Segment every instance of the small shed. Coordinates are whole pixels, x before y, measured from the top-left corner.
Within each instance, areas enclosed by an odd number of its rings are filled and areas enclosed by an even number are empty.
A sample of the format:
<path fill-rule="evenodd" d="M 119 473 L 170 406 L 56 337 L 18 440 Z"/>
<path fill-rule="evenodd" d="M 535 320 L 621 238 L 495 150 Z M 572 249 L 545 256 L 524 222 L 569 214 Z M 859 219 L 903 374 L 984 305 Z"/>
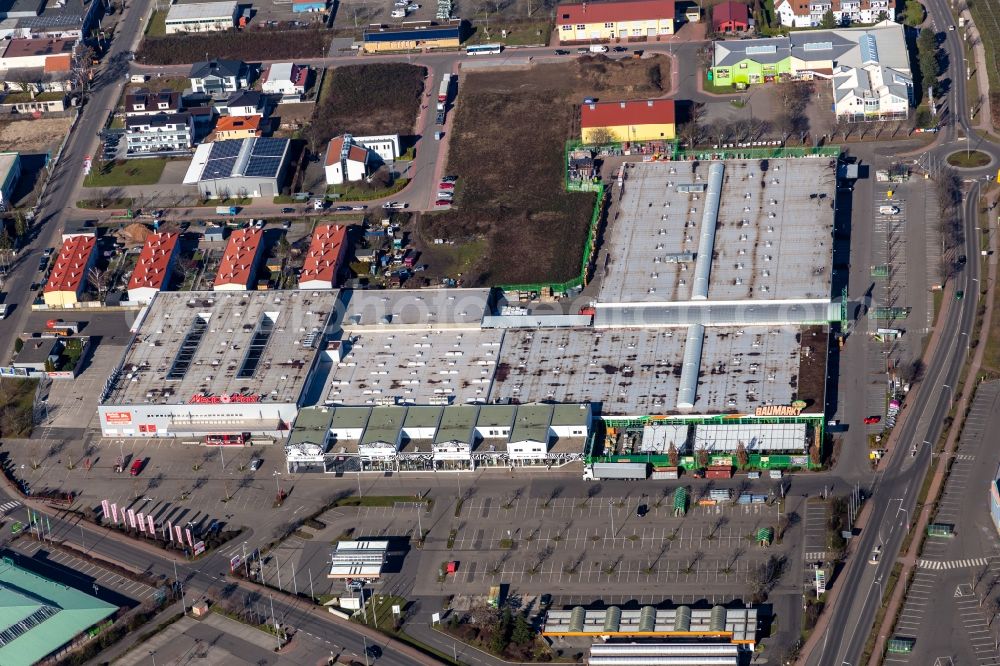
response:
<path fill-rule="evenodd" d="M 212 225 L 205 228 L 204 239 L 207 242 L 222 242 L 224 239 L 224 228 L 220 226 Z"/>

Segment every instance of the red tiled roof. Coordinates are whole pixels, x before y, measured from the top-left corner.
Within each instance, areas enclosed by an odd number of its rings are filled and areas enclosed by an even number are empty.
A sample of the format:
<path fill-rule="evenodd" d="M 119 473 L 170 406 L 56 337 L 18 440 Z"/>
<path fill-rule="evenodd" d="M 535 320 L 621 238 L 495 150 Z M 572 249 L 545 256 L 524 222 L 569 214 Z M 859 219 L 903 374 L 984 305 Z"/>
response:
<path fill-rule="evenodd" d="M 150 233 L 141 252 L 128 284 L 127 290 L 143 288 L 161 289 L 168 277 L 171 261 L 179 239 L 179 233 L 175 232 Z"/>
<path fill-rule="evenodd" d="M 664 19 L 673 19 L 675 15 L 675 6 L 673 0 L 627 0 L 620 2 L 585 2 L 578 4 L 562 4 L 557 6 L 556 15 L 556 25 L 571 24 L 579 24 Z"/>
<path fill-rule="evenodd" d="M 43 70 L 44 73 L 60 72 L 69 72 L 71 69 L 71 55 L 59 55 L 57 56 L 50 56 L 46 58 Z"/>
<path fill-rule="evenodd" d="M 325 163 L 328 166 L 337 163 L 339 160 L 344 140 L 344 136 L 339 136 L 331 140 L 328 146 Z M 347 156 L 349 161 L 366 162 L 368 153 L 367 149 L 352 143 Z"/>
<path fill-rule="evenodd" d="M 231 234 L 214 282 L 215 287 L 233 284 L 247 286 L 249 283 L 263 235 L 263 231 L 259 229 L 238 229 Z"/>
<path fill-rule="evenodd" d="M 747 25 L 749 20 L 749 13 L 747 5 L 739 2 L 725 2 L 716 5 L 712 9 L 712 13 L 713 27 L 717 27 L 723 23 L 732 22 L 736 24 Z"/>
<path fill-rule="evenodd" d="M 305 257 L 299 280 L 299 285 L 311 281 L 329 282 L 333 287 L 346 252 L 347 228 L 341 225 L 325 224 L 315 228 L 308 251 Z"/>
<path fill-rule="evenodd" d="M 291 79 L 296 86 L 303 86 L 307 83 L 309 72 L 308 68 L 306 67 L 295 65 L 292 70 L 292 75 Z"/>
<path fill-rule="evenodd" d="M 249 130 L 258 131 L 261 120 L 261 116 L 225 116 L 218 119 L 215 129 L 216 132 L 242 130 Z"/>
<path fill-rule="evenodd" d="M 588 104 L 583 104 L 581 108 L 581 127 L 586 128 L 622 126 L 630 125 L 671 124 L 675 123 L 675 108 L 673 100 L 658 99 L 660 100 L 642 100 L 607 102 Z"/>
<path fill-rule="evenodd" d="M 44 293 L 57 292 L 70 292 L 79 293 L 85 281 L 91 255 L 95 247 L 96 241 L 94 236 L 81 236 L 72 236 L 64 242 L 60 251 L 53 269 L 44 288 Z"/>

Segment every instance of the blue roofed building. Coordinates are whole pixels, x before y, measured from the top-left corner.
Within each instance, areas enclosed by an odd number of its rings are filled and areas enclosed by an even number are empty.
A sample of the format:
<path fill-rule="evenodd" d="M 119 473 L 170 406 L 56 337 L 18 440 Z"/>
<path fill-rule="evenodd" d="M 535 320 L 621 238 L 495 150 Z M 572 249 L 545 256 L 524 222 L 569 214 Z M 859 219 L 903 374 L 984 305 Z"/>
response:
<path fill-rule="evenodd" d="M 381 24 L 373 24 L 364 31 L 363 40 L 363 49 L 368 53 L 395 51 L 422 50 L 460 47 L 462 39 L 462 20 L 454 19 L 444 23 L 437 23 L 429 21 L 404 22 L 398 26 L 392 26 Z"/>

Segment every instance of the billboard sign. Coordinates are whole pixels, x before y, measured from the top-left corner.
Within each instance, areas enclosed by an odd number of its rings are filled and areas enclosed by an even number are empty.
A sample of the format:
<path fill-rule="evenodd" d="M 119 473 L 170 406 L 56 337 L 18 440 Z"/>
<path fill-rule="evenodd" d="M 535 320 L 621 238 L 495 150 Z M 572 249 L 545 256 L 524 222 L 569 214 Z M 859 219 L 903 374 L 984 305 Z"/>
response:
<path fill-rule="evenodd" d="M 136 528 L 136 520 L 135 513 L 133 509 L 128 509 L 128 521 L 131 528 Z"/>
<path fill-rule="evenodd" d="M 185 532 L 186 534 L 187 541 L 189 546 L 193 548 L 193 540 L 192 533 L 190 528 L 186 528 Z"/>
<path fill-rule="evenodd" d="M 204 541 L 196 541 L 193 546 L 193 551 L 194 555 L 198 555 L 205 552 L 205 545 Z"/>
<path fill-rule="evenodd" d="M 182 529 L 180 525 L 174 525 L 174 533 L 176 537 L 176 541 L 183 543 L 183 538 Z"/>
<path fill-rule="evenodd" d="M 168 520 L 166 526 L 166 531 L 170 541 L 173 542 L 174 540 L 174 535 L 172 523 Z"/>
<path fill-rule="evenodd" d="M 232 393 L 227 395 L 211 395 L 193 394 L 189 400 L 189 404 L 207 404 L 211 405 L 222 404 L 257 404 L 261 398 L 257 395 L 251 394 Z"/>
<path fill-rule="evenodd" d="M 105 412 L 105 419 L 106 423 L 120 425 L 128 425 L 132 423 L 132 416 L 131 412 L 125 411 L 117 411 L 113 412 Z"/>
<path fill-rule="evenodd" d="M 136 515 L 138 529 L 145 534 L 145 529 L 146 525 L 145 516 L 141 511 Z"/>
<path fill-rule="evenodd" d="M 155 530 L 154 521 L 152 515 L 147 514 L 147 520 L 148 530 L 151 535 L 155 535 Z"/>
<path fill-rule="evenodd" d="M 110 505 L 108 500 L 104 499 L 101 503 L 103 516 L 106 520 L 109 515 L 110 517 Z"/>
<path fill-rule="evenodd" d="M 230 569 L 233 573 L 239 567 L 242 562 L 241 555 L 234 555 L 230 561 Z"/>

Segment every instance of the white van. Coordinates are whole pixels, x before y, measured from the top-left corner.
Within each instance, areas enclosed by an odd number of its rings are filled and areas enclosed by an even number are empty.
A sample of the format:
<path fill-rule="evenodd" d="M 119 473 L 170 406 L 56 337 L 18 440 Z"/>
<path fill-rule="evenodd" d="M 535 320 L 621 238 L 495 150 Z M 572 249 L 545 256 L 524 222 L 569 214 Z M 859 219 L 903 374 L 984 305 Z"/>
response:
<path fill-rule="evenodd" d="M 407 13 L 405 8 L 397 8 L 393 9 L 390 15 L 393 18 L 406 18 Z"/>
<path fill-rule="evenodd" d="M 144 83 L 149 79 L 149 75 L 139 74 L 132 74 L 129 79 L 131 83 Z"/>
<path fill-rule="evenodd" d="M 325 207 L 325 200 L 318 198 L 314 199 L 312 203 L 314 210 L 323 210 Z"/>
<path fill-rule="evenodd" d="M 608 53 L 608 47 L 604 45 L 590 45 L 589 49 L 591 53 Z"/>

